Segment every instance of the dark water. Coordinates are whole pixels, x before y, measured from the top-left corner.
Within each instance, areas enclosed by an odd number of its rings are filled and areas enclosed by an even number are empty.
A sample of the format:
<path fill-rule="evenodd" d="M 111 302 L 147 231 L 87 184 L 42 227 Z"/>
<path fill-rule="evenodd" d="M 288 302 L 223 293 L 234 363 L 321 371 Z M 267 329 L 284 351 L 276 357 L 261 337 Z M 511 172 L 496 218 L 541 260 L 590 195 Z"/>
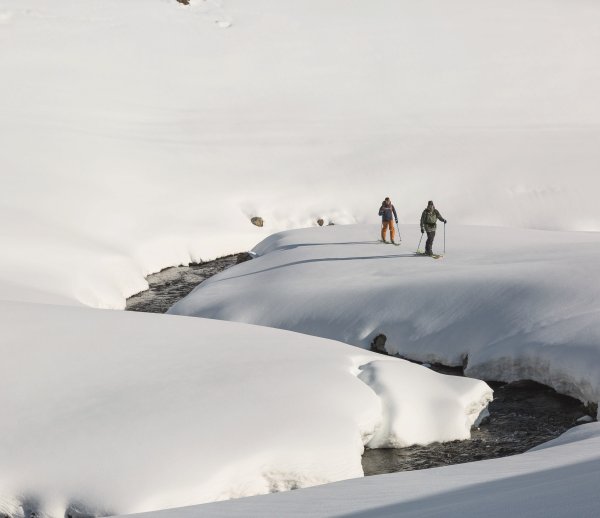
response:
<path fill-rule="evenodd" d="M 236 254 L 219 258 L 212 261 L 192 264 L 185 266 L 168 268 L 146 278 L 150 286 L 149 290 L 139 293 L 127 299 L 126 310 L 156 313 L 165 313 L 173 304 L 187 295 L 199 284 L 206 279 L 245 259 L 244 254 Z"/>
<path fill-rule="evenodd" d="M 362 460 L 363 469 L 366 475 L 371 475 L 428 468 L 507 456 L 522 453 L 533 447 L 557 437 L 575 425 L 578 418 L 589 414 L 584 405 L 576 399 L 559 394 L 549 387 L 530 381 L 520 381 L 509 384 L 488 383 L 494 390 L 494 399 L 489 405 L 490 416 L 482 423 L 478 429 L 474 429 L 470 440 L 395 449 L 366 450 Z"/>
<path fill-rule="evenodd" d="M 470 440 L 395 449 L 366 450 L 362 462 L 365 474 L 370 475 L 427 468 L 506 456 L 521 453 L 537 445 L 557 437 L 576 424 L 577 418 L 590 414 L 583 404 L 572 398 L 558 394 L 551 388 L 529 381 L 522 381 L 509 384 L 489 383 L 494 390 L 494 399 L 489 406 L 490 416 L 477 430 L 473 430 Z M 209 277 L 247 258 L 244 253 L 220 258 L 213 261 L 181 267 L 169 268 L 147 278 L 151 288 L 128 299 L 126 310 L 164 313 L 173 304 L 185 296 L 196 286 Z M 462 375 L 461 369 L 453 369 L 435 365 L 435 370 L 448 374 Z"/>

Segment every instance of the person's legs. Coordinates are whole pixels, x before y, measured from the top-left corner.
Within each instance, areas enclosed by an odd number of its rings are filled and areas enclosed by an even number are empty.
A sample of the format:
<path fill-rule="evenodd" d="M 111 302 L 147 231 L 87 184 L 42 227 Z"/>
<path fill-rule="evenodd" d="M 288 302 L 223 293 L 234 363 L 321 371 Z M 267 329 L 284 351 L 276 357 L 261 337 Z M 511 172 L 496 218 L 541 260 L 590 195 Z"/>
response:
<path fill-rule="evenodd" d="M 390 221 L 389 224 L 391 241 L 394 242 L 395 240 L 395 226 L 393 221 Z"/>
<path fill-rule="evenodd" d="M 387 222 L 383 221 L 382 223 L 381 230 L 381 237 L 382 241 L 386 241 L 387 227 Z"/>
<path fill-rule="evenodd" d="M 428 231 L 427 233 L 426 250 L 426 254 L 431 255 L 432 255 L 432 249 L 436 231 Z"/>

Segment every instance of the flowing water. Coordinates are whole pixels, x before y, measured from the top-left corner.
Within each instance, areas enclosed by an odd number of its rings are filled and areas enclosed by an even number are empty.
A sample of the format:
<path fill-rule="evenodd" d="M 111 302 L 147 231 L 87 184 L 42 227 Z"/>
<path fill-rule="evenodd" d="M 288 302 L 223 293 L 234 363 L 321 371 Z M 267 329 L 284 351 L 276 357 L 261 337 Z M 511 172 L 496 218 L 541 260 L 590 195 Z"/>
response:
<path fill-rule="evenodd" d="M 125 310 L 155 313 L 165 313 L 173 304 L 187 295 L 199 284 L 206 279 L 243 260 L 245 254 L 237 254 L 219 258 L 215 260 L 201 263 L 194 263 L 187 266 L 183 266 L 168 268 L 147 277 L 149 285 L 149 290 L 137 294 L 127 299 Z"/>
<path fill-rule="evenodd" d="M 488 382 L 494 390 L 494 400 L 489 406 L 490 416 L 478 428 L 472 431 L 472 439 L 396 449 L 365 450 L 362 461 L 365 475 L 370 475 L 427 468 L 506 456 L 521 453 L 537 445 L 557 437 L 577 423 L 577 419 L 591 413 L 578 400 L 559 394 L 548 387 L 528 380 L 507 384 Z M 166 312 L 170 306 L 185 296 L 204 280 L 247 258 L 245 253 L 219 258 L 213 261 L 166 269 L 147 278 L 150 286 L 149 290 L 135 295 L 127 300 L 126 310 L 160 313 Z M 433 366 L 435 370 L 449 374 L 462 375 L 461 370 Z"/>
<path fill-rule="evenodd" d="M 477 429 L 473 429 L 470 440 L 431 444 L 426 446 L 414 446 L 398 449 L 388 449 L 366 450 L 362 460 L 363 468 L 366 475 L 371 475 L 428 468 L 507 456 L 524 452 L 533 447 L 555 438 L 577 424 L 577 419 L 589 414 L 584 405 L 576 399 L 561 395 L 549 387 L 530 381 L 521 381 L 508 384 L 487 382 L 494 390 L 494 399 L 488 407 L 490 415 Z"/>

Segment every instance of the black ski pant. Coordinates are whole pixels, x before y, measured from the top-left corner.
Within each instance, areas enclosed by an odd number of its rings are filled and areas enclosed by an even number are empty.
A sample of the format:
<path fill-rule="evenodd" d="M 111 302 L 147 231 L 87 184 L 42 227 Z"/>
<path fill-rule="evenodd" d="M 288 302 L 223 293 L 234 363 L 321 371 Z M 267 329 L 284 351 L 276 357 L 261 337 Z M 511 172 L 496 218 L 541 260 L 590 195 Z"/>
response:
<path fill-rule="evenodd" d="M 436 232 L 435 230 L 431 231 L 427 231 L 426 252 L 426 254 L 431 255 L 433 254 L 432 249 L 435 236 Z"/>

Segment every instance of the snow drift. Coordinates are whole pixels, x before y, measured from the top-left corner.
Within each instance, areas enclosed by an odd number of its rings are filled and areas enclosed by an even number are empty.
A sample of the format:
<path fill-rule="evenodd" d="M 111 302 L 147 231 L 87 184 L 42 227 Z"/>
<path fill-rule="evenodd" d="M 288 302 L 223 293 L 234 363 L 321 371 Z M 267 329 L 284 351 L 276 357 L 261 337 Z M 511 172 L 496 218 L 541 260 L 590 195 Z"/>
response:
<path fill-rule="evenodd" d="M 561 518 L 567 516 L 596 517 L 600 506 L 600 424 L 594 423 L 568 431 L 561 437 L 527 453 L 510 457 L 438 468 L 383 475 L 279 494 L 145 514 L 142 518 L 193 518 L 197 516 L 216 518 L 238 517 L 251 518 L 299 518 L 307 516 L 314 518 L 346 517 L 350 518 L 433 517 L 461 516 L 466 518 L 520 516 L 531 518 Z"/>
<path fill-rule="evenodd" d="M 372 222 L 381 198 L 391 195 L 405 223 L 416 221 L 426 199 L 441 201 L 452 223 L 600 231 L 596 199 L 599 188 L 599 122 L 600 5 L 594 2 L 493 0 L 384 0 L 349 3 L 345 0 L 192 0 L 189 7 L 170 0 L 89 0 L 83 1 L 3 0 L 0 5 L 0 136 L 0 171 L 3 187 L 0 191 L 0 294 L 1 298 L 122 308 L 126 297 L 147 287 L 144 276 L 163 267 L 243 250 L 274 231 L 313 224 L 319 217 L 339 223 Z M 255 215 L 265 218 L 262 230 L 248 221 Z"/>
<path fill-rule="evenodd" d="M 373 224 L 288 231 L 271 236 L 255 247 L 256 259 L 232 268 L 206 281 L 170 309 L 170 313 L 216 318 L 276 327 L 335 339 L 366 348 L 380 332 L 387 336 L 386 351 L 416 360 L 456 366 L 465 365 L 467 374 L 481 379 L 507 381 L 530 378 L 586 402 L 600 402 L 600 301 L 597 288 L 600 284 L 600 233 L 563 232 L 448 226 L 449 253 L 441 261 L 413 255 L 421 236 L 417 226 L 401 226 L 404 244 L 399 247 L 377 243 L 378 227 Z M 443 231 L 440 227 L 436 247 L 443 247 Z"/>
<path fill-rule="evenodd" d="M 484 382 L 436 374 L 423 367 L 323 339 L 273 329 L 207 320 L 19 303 L 0 303 L 0 325 L 3 330 L 0 346 L 0 408 L 4 417 L 0 437 L 0 496 L 0 510 L 17 517 L 15 501 L 57 518 L 67 509 L 83 505 L 89 515 L 144 511 L 272 492 L 362 476 L 361 457 L 364 445 L 377 447 L 469 438 L 471 426 L 491 399 L 491 390 Z"/>

